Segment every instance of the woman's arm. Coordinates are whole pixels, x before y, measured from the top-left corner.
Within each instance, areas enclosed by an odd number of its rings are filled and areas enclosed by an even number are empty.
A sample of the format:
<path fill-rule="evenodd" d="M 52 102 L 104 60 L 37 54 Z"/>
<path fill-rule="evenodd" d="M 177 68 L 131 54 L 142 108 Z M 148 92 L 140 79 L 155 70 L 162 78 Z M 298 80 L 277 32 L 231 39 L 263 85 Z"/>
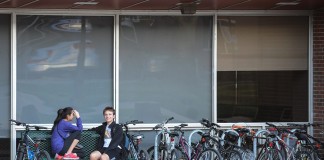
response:
<path fill-rule="evenodd" d="M 77 126 L 76 126 L 69 122 L 63 121 L 61 122 L 63 122 L 62 127 L 61 127 L 63 131 L 68 132 L 78 131 L 82 131 L 83 130 L 83 126 L 82 123 L 81 118 L 77 118 L 77 123 L 76 121 Z"/>

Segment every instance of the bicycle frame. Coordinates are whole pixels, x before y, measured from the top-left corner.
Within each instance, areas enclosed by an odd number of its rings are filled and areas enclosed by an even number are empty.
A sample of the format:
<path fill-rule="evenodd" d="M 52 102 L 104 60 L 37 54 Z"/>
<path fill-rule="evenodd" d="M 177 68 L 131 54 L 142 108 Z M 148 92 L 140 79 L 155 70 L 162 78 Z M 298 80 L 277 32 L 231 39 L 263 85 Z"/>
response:
<path fill-rule="evenodd" d="M 191 144 L 192 140 L 192 136 L 196 133 L 197 133 L 203 134 L 205 132 L 201 130 L 195 130 L 191 132 L 189 136 L 189 139 L 188 144 L 192 145 Z M 191 149 L 193 148 L 189 147 L 188 151 L 188 155 L 189 159 L 193 159 L 191 158 L 192 150 Z M 192 157 L 195 158 L 197 157 Z"/>
<path fill-rule="evenodd" d="M 134 142 L 130 142 L 129 146 L 130 152 L 131 154 L 132 152 L 133 158 L 134 156 L 136 160 L 140 159 L 138 157 L 138 153 L 137 155 L 138 151 L 138 147 L 137 149 L 134 144 L 132 143 Z"/>
<path fill-rule="evenodd" d="M 46 156 L 43 158 L 50 159 L 48 152 L 43 150 L 41 151 L 39 147 L 40 142 L 44 140 L 45 139 L 41 139 L 33 140 L 29 135 L 30 128 L 35 128 L 36 130 L 43 129 L 47 129 L 46 127 L 36 126 L 31 126 L 25 123 L 10 119 L 9 121 L 16 123 L 14 124 L 18 126 L 20 126 L 21 125 L 25 127 L 25 132 L 24 130 L 21 134 L 21 139 L 19 142 L 15 159 L 21 159 L 26 158 L 29 160 L 34 160 L 38 159 L 39 156 Z M 34 149 L 31 148 L 32 144 L 34 148 Z"/>
<path fill-rule="evenodd" d="M 283 135 L 274 134 L 276 139 L 276 146 L 280 151 L 281 149 L 280 143 L 281 144 L 285 147 L 284 148 L 285 153 L 286 151 L 287 157 L 283 157 L 287 159 L 291 159 L 295 160 L 296 158 L 296 154 L 299 150 L 300 152 L 302 147 L 300 142 L 299 144 L 298 142 L 298 138 L 294 136 L 293 132 L 289 131 L 285 129 L 278 129 L 277 126 L 274 125 L 269 123 L 265 123 L 268 125 L 275 128 L 278 132 L 282 134 L 287 133 L 286 136 L 288 142 L 291 140 L 289 139 L 294 139 L 295 141 L 293 145 L 294 146 L 291 146 L 284 141 L 280 136 L 282 136 Z"/>
<path fill-rule="evenodd" d="M 175 148 L 175 143 L 173 140 L 172 143 L 169 134 L 171 133 L 169 129 L 164 125 L 167 124 L 170 120 L 175 119 L 172 117 L 170 118 L 166 120 L 162 123 L 155 126 L 154 129 L 162 128 L 161 129 L 158 133 L 157 133 L 155 137 L 154 150 L 154 160 L 158 160 L 158 148 L 160 143 L 164 145 L 166 150 L 167 150 L 167 155 L 164 155 L 167 156 L 170 154 L 171 154 L 171 150 Z M 162 137 L 160 141 L 159 140 L 160 135 Z"/>
<path fill-rule="evenodd" d="M 134 120 L 133 121 L 127 122 L 124 124 L 123 125 L 125 128 L 125 132 L 127 137 L 130 141 L 128 147 L 129 151 L 130 149 L 130 153 L 131 153 L 133 158 L 135 158 L 135 160 L 138 160 L 139 158 L 139 148 L 138 144 L 140 140 L 141 140 L 143 136 L 141 135 L 139 135 L 135 137 L 129 134 L 128 131 L 128 125 L 131 124 L 135 125 L 136 124 L 143 123 L 142 121 Z M 137 144 L 134 143 L 135 139 Z M 141 137 L 138 137 L 139 136 Z"/>

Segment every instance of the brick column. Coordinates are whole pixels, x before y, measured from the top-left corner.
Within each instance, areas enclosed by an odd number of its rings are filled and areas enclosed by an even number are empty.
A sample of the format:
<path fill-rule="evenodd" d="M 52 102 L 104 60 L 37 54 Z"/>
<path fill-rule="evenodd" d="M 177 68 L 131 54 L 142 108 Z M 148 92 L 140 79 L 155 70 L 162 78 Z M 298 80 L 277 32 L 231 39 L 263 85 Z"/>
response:
<path fill-rule="evenodd" d="M 314 112 L 313 110 L 314 118 L 313 116 L 314 123 L 324 123 L 324 9 L 314 11 L 313 18 L 313 86 L 313 100 Z M 324 134 L 319 134 L 324 131 L 324 126 L 320 126 L 322 127 L 315 127 L 314 130 L 314 136 L 324 142 Z M 322 157 L 324 155 L 324 151 L 322 148 L 321 153 Z"/>

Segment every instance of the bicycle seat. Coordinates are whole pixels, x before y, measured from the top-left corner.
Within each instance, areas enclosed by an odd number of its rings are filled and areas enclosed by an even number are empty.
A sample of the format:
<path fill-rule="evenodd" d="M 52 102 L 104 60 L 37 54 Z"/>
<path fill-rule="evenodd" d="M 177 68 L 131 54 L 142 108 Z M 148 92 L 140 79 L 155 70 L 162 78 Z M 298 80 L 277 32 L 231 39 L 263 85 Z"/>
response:
<path fill-rule="evenodd" d="M 143 137 L 143 135 L 139 134 L 135 135 L 132 135 L 132 139 L 135 140 L 142 139 Z"/>
<path fill-rule="evenodd" d="M 42 142 L 47 140 L 44 138 L 35 138 L 33 140 L 37 143 L 38 142 Z"/>
<path fill-rule="evenodd" d="M 178 137 L 180 135 L 176 132 L 172 132 L 168 135 L 170 135 L 170 137 Z"/>
<path fill-rule="evenodd" d="M 231 142 L 236 142 L 238 139 L 240 137 L 232 132 L 225 132 L 225 138 L 223 138 Z"/>
<path fill-rule="evenodd" d="M 249 129 L 245 128 L 238 128 L 233 130 L 237 131 L 239 133 L 249 133 L 251 131 Z"/>
<path fill-rule="evenodd" d="M 272 138 L 275 138 L 276 136 L 276 134 L 274 133 L 270 133 L 268 136 Z"/>

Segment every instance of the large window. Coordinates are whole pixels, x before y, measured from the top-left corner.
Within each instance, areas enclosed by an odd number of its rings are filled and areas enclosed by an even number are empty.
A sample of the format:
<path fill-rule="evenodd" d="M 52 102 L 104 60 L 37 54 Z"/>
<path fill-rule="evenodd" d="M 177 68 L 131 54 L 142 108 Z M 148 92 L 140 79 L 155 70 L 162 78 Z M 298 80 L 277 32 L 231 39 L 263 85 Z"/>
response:
<path fill-rule="evenodd" d="M 121 16 L 120 19 L 120 71 L 120 122 L 136 119 L 141 120 L 147 123 L 157 123 L 172 116 L 176 119 L 171 122 L 198 122 L 202 117 L 211 119 L 212 115 L 212 53 L 212 35 L 213 17 L 209 16 Z"/>
<path fill-rule="evenodd" d="M 291 16 L 287 17 L 281 17 L 263 16 L 255 17 L 251 16 L 247 17 L 230 17 L 222 16 L 218 18 L 218 44 L 217 49 L 218 64 L 217 68 L 218 84 L 217 100 L 218 104 L 218 121 L 223 122 L 236 122 L 240 121 L 249 122 L 264 122 L 268 121 L 275 122 L 304 121 L 308 121 L 308 44 L 309 22 L 308 17 Z"/>
<path fill-rule="evenodd" d="M 17 18 L 17 118 L 28 123 L 52 123 L 56 116 L 58 109 L 69 106 L 75 107 L 80 113 L 85 123 L 97 123 L 102 121 L 102 110 L 104 106 L 113 104 L 113 52 L 114 22 L 113 17 L 106 17 L 56 16 L 26 15 L 19 15 Z"/>
<path fill-rule="evenodd" d="M 0 153 L 0 157 L 9 158 L 10 148 L 9 150 L 10 142 L 10 124 L 8 120 L 10 119 L 10 97 L 11 93 L 10 92 L 10 63 L 10 57 L 11 53 L 10 44 L 11 37 L 10 39 L 11 33 L 10 27 L 11 23 L 11 15 L 7 14 L 0 14 L 0 36 L 0 71 L 1 75 L 0 76 L 0 103 L 1 107 L 0 118 Z"/>

